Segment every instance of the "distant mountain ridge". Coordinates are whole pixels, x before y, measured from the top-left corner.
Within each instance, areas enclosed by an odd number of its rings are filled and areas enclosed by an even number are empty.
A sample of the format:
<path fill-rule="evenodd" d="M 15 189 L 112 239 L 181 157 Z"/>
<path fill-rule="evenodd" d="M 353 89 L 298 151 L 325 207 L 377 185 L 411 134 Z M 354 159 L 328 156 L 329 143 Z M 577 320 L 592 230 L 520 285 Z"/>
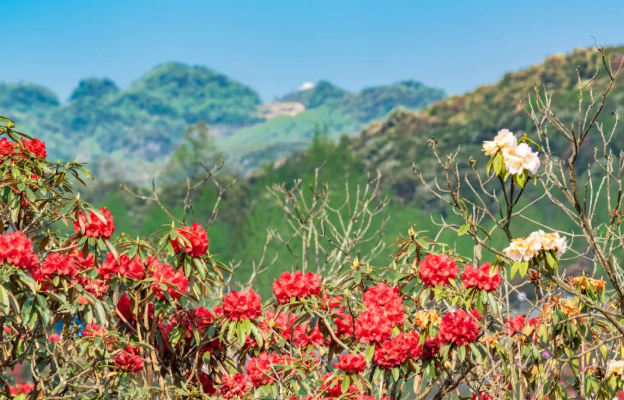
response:
<path fill-rule="evenodd" d="M 404 82 L 351 93 L 326 81 L 317 82 L 313 87 L 286 95 L 266 111 L 257 92 L 252 88 L 225 75 L 204 67 L 172 62 L 159 65 L 131 84 L 126 90 L 122 90 L 109 78 L 88 78 L 80 81 L 65 105 L 60 102 L 57 95 L 45 87 L 29 83 L 0 83 L 0 114 L 16 120 L 23 130 L 46 141 L 51 155 L 55 157 L 93 160 L 99 158 L 111 160 L 117 165 L 129 166 L 136 162 L 161 163 L 179 146 L 180 137 L 189 125 L 204 121 L 218 139 L 218 145 L 233 163 L 241 162 L 248 169 L 279 158 L 309 144 L 315 126 L 326 124 L 330 135 L 337 138 L 339 134 L 355 134 L 372 119 L 384 117 L 390 110 L 399 107 L 419 109 L 444 97 L 444 92 L 416 82 Z"/>

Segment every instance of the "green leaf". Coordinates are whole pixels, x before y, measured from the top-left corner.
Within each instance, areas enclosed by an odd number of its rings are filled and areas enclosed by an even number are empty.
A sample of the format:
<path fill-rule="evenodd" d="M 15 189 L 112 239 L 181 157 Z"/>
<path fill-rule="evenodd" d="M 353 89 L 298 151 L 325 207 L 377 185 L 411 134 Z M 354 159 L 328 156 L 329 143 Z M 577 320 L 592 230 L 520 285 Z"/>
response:
<path fill-rule="evenodd" d="M 37 320 L 37 313 L 33 297 L 28 297 L 25 302 L 21 313 L 22 321 L 28 325 L 33 329 L 35 325 Z"/>
<path fill-rule="evenodd" d="M 345 375 L 341 385 L 341 389 L 343 393 L 347 393 L 348 391 L 349 386 L 350 382 L 350 379 L 348 375 Z"/>
<path fill-rule="evenodd" d="M 0 306 L 2 310 L 5 315 L 9 314 L 10 310 L 9 294 L 5 287 L 1 285 L 0 286 Z"/>
<path fill-rule="evenodd" d="M 375 345 L 371 343 L 371 344 L 368 345 L 366 349 L 365 356 L 366 362 L 369 363 L 373 358 L 375 350 Z"/>
<path fill-rule="evenodd" d="M 549 266 L 553 268 L 557 268 L 558 264 L 558 262 L 554 252 L 551 250 L 549 251 L 545 251 L 546 260 Z"/>
<path fill-rule="evenodd" d="M 503 158 L 502 154 L 498 153 L 494 156 L 493 164 L 494 170 L 496 174 L 500 176 L 503 166 Z"/>
<path fill-rule="evenodd" d="M 458 357 L 461 362 L 462 362 L 465 360 L 466 354 L 466 347 L 464 346 L 459 346 L 457 350 L 458 352 Z"/>
<path fill-rule="evenodd" d="M 237 334 L 238 342 L 241 347 L 244 346 L 246 339 L 244 324 L 242 322 L 238 322 L 237 325 Z"/>
<path fill-rule="evenodd" d="M 392 368 L 392 375 L 395 381 L 395 382 L 399 382 L 398 381 L 400 377 L 400 372 L 399 367 L 396 367 Z"/>
<path fill-rule="evenodd" d="M 470 227 L 470 224 L 464 224 L 466 225 L 462 225 L 458 230 L 458 236 L 461 236 L 465 234 L 469 231 Z"/>
<path fill-rule="evenodd" d="M 523 261 L 525 262 L 520 263 L 519 270 L 521 277 L 523 277 L 527 274 L 529 267 L 529 262 L 527 261 Z"/>

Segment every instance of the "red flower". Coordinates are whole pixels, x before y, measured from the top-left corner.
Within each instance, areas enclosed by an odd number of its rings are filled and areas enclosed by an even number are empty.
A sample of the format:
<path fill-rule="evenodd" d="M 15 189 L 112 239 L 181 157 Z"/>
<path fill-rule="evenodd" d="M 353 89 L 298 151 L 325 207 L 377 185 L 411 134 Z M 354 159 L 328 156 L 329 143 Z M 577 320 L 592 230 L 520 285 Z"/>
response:
<path fill-rule="evenodd" d="M 0 160 L 5 157 L 10 156 L 14 154 L 15 148 L 16 146 L 14 142 L 10 141 L 5 137 L 1 137 L 3 138 L 0 138 Z"/>
<path fill-rule="evenodd" d="M 478 394 L 473 394 L 471 400 L 494 400 L 494 399 L 490 394 L 484 393 L 480 393 Z"/>
<path fill-rule="evenodd" d="M 33 250 L 32 243 L 25 234 L 20 231 L 17 231 L 12 233 L 0 235 L 0 264 L 5 263 L 14 265 L 19 268 L 23 269 L 27 269 L 32 272 L 38 267 L 38 258 Z"/>
<path fill-rule="evenodd" d="M 336 325 L 337 329 L 337 336 L 352 336 L 354 333 L 354 319 L 352 315 L 343 311 L 344 310 L 340 309 L 335 313 L 334 321 Z"/>
<path fill-rule="evenodd" d="M 39 158 L 46 158 L 47 154 L 45 142 L 43 142 L 36 138 L 31 139 L 33 140 L 22 139 L 22 142 L 26 150 L 34 154 Z"/>
<path fill-rule="evenodd" d="M 157 279 L 152 284 L 151 288 L 157 298 L 163 301 L 166 297 L 160 284 L 164 284 L 169 287 L 167 291 L 171 299 L 178 300 L 183 296 L 180 292 L 184 293 L 188 291 L 188 278 L 186 277 L 181 269 L 176 272 L 170 264 L 161 264 L 157 259 L 152 259 L 149 266 L 150 278 Z"/>
<path fill-rule="evenodd" d="M 132 323 L 136 318 L 134 311 L 131 307 L 131 300 L 125 292 L 121 296 L 119 301 L 117 305 L 117 309 L 121 315 L 125 318 L 127 322 Z M 153 303 L 149 303 L 148 308 L 148 315 L 150 318 L 153 317 L 154 311 L 154 307 Z M 139 310 L 139 313 L 141 313 L 141 319 L 143 319 L 143 315 L 144 309 L 142 306 Z"/>
<path fill-rule="evenodd" d="M 309 345 L 315 347 L 321 347 L 325 346 L 325 342 L 323 337 L 317 325 L 309 332 L 307 332 L 308 328 L 308 324 L 303 324 L 298 326 L 293 335 L 294 343 L 297 346 L 301 348 L 305 348 Z M 286 339 L 290 339 L 289 335 Z"/>
<path fill-rule="evenodd" d="M 250 359 L 247 364 L 247 375 L 253 386 L 258 387 L 273 383 L 274 381 L 274 372 L 273 364 L 279 363 L 279 357 L 276 355 L 263 352 L 256 357 Z"/>
<path fill-rule="evenodd" d="M 191 257 L 200 257 L 206 254 L 209 246 L 209 241 L 207 233 L 198 223 L 194 223 L 190 228 L 186 226 L 179 228 L 175 228 L 178 234 L 188 240 L 189 244 L 182 239 L 178 238 L 170 241 L 175 253 L 187 252 Z"/>
<path fill-rule="evenodd" d="M 99 299 L 103 299 L 107 292 L 109 287 L 105 281 L 98 279 L 94 279 L 89 281 L 84 285 L 84 289 L 95 297 Z"/>
<path fill-rule="evenodd" d="M 484 290 L 488 292 L 497 290 L 503 280 L 498 272 L 496 272 L 492 275 L 490 273 L 490 263 L 484 263 L 478 270 L 470 264 L 467 265 L 462 276 L 462 280 L 467 290 L 474 287 L 480 290 Z"/>
<path fill-rule="evenodd" d="M 10 394 L 13 395 L 25 394 L 26 395 L 30 393 L 35 387 L 34 384 L 30 383 L 18 383 L 13 387 L 9 387 Z"/>
<path fill-rule="evenodd" d="M 429 253 L 425 259 L 421 261 L 419 273 L 421 279 L 427 287 L 441 286 L 446 285 L 457 277 L 458 273 L 458 268 L 454 259 L 443 254 L 439 255 Z"/>
<path fill-rule="evenodd" d="M 393 326 L 390 320 L 376 309 L 362 312 L 357 319 L 355 333 L 357 338 L 363 343 L 372 343 L 376 342 L 380 343 L 390 338 L 392 334 L 392 330 Z"/>
<path fill-rule="evenodd" d="M 138 280 L 145 278 L 145 272 L 146 268 L 140 257 L 136 256 L 131 260 L 127 254 L 123 254 L 119 255 L 119 263 L 117 261 L 112 253 L 108 253 L 105 261 L 97 270 L 103 280 L 110 280 L 112 276 L 118 274 L 122 276 Z"/>
<path fill-rule="evenodd" d="M 216 394 L 217 392 L 214 386 L 214 383 L 210 377 L 206 374 L 202 372 L 198 372 L 192 376 L 190 380 L 191 383 L 197 385 L 197 381 L 199 376 L 199 384 L 203 392 L 211 396 Z M 187 375 L 187 379 L 191 375 Z"/>
<path fill-rule="evenodd" d="M 404 313 L 402 299 L 399 289 L 397 287 L 391 288 L 384 283 L 380 283 L 365 292 L 363 296 L 363 302 L 369 310 L 372 310 L 388 319 L 392 324 L 394 326 L 403 325 Z"/>
<path fill-rule="evenodd" d="M 335 308 L 339 308 L 343 299 L 340 295 L 335 297 L 328 296 L 326 292 L 321 293 L 322 301 L 322 309 L 326 311 L 329 311 L 334 309 Z"/>
<path fill-rule="evenodd" d="M 107 331 L 105 327 L 101 327 L 94 323 L 90 323 L 92 324 L 87 324 L 81 331 L 83 337 L 95 337 L 99 336 L 102 337 L 106 337 L 106 335 Z"/>
<path fill-rule="evenodd" d="M 222 378 L 222 384 L 220 387 L 220 396 L 226 399 L 231 399 L 237 397 L 243 397 L 249 390 L 251 386 L 246 377 L 241 373 L 236 373 L 231 376 L 224 375 Z"/>
<path fill-rule="evenodd" d="M 282 273 L 279 279 L 274 282 L 273 287 L 273 293 L 275 294 L 277 301 L 283 304 L 288 303 L 292 297 L 299 299 L 305 298 L 314 295 L 320 295 L 320 276 L 310 272 L 304 274 L 300 271 L 297 271 L 293 274 L 286 272 Z"/>
<path fill-rule="evenodd" d="M 75 277 L 79 274 L 73 257 L 69 256 L 64 256 L 57 253 L 51 253 L 42 264 L 40 268 L 34 272 L 34 277 L 36 281 L 41 282 L 52 279 L 55 276 Z"/>
<path fill-rule="evenodd" d="M 413 360 L 417 360 L 420 356 L 422 351 L 422 347 L 419 342 L 420 338 L 419 334 L 415 331 L 411 331 L 407 336 L 409 342 L 408 354 Z"/>
<path fill-rule="evenodd" d="M 225 318 L 231 321 L 253 320 L 257 318 L 261 315 L 261 298 L 251 288 L 249 292 L 245 291 L 232 291 L 226 295 L 223 301 L 223 310 Z"/>
<path fill-rule="evenodd" d="M 482 316 L 477 309 L 472 309 L 470 312 L 474 318 L 478 321 L 480 321 L 482 320 Z"/>
<path fill-rule="evenodd" d="M 472 316 L 463 310 L 459 309 L 454 312 L 447 313 L 442 319 L 439 336 L 442 342 L 447 343 L 453 343 L 459 346 L 465 345 L 473 342 L 477 340 L 479 333 L 479 328 L 477 323 Z"/>
<path fill-rule="evenodd" d="M 105 206 L 100 209 L 100 214 L 104 217 L 106 222 L 102 221 L 95 213 L 91 212 L 88 221 L 82 212 L 79 213 L 79 218 L 82 222 L 85 228 L 85 235 L 89 237 L 110 239 L 115 229 L 113 222 L 114 218 Z M 74 232 L 80 232 L 80 225 L 79 221 L 74 221 Z"/>
<path fill-rule="evenodd" d="M 437 336 L 435 337 L 426 339 L 422 347 L 420 358 L 423 360 L 428 360 L 432 358 L 438 354 L 441 347 L 441 343 L 439 337 Z"/>
<path fill-rule="evenodd" d="M 337 398 L 343 396 L 342 385 L 342 381 L 344 380 L 344 376 L 336 376 L 332 373 L 328 373 L 323 376 L 322 381 L 323 381 L 322 388 L 331 398 Z M 357 386 L 353 383 L 347 388 L 347 393 L 359 394 L 361 393 Z"/>
<path fill-rule="evenodd" d="M 339 362 L 334 363 L 335 367 L 348 373 L 363 373 L 367 364 L 365 358 L 360 354 L 355 355 L 353 354 L 347 354 L 338 356 Z"/>
<path fill-rule="evenodd" d="M 47 339 L 49 343 L 56 343 L 60 341 L 61 337 L 58 333 L 54 333 L 54 334 L 49 335 Z"/>
<path fill-rule="evenodd" d="M 138 353 L 138 349 L 136 349 L 132 346 L 128 345 L 122 352 L 119 356 L 113 359 L 116 365 L 117 369 L 127 372 L 134 373 L 141 371 L 144 367 L 144 362 L 141 358 Z"/>
<path fill-rule="evenodd" d="M 411 349 L 413 344 L 411 339 L 403 333 L 401 333 L 391 339 L 380 344 L 382 345 L 375 348 L 374 359 L 375 363 L 383 369 L 388 369 L 399 365 L 407 359 L 409 350 Z"/>
<path fill-rule="evenodd" d="M 507 335 L 511 337 L 515 336 L 518 332 L 522 332 L 524 325 L 526 321 L 526 318 L 524 314 L 518 314 L 518 315 L 509 319 L 507 324 L 505 325 L 504 330 Z"/>

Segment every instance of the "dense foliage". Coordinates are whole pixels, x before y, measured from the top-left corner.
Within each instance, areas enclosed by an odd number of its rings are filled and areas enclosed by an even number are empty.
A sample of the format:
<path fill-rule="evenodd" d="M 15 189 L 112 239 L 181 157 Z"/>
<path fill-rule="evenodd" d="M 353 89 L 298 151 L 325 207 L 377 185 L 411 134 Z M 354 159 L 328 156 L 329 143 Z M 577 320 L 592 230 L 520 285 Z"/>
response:
<path fill-rule="evenodd" d="M 612 125 L 597 122 L 620 70 L 612 68 L 611 55 L 598 48 L 608 80 L 597 96 L 592 95 L 594 80 L 579 78 L 578 114 L 569 126 L 557 117 L 550 92 L 537 92 L 525 112 L 536 128 L 536 135 L 518 135 L 505 128 L 483 141 L 482 151 L 468 153 L 468 170 L 459 163 L 460 150 L 443 156 L 437 141 L 429 143 L 437 163 L 438 183 L 433 185 L 417 167 L 415 177 L 452 212 L 460 223 L 439 219 L 437 234 L 411 228 L 390 245 L 391 259 L 380 258 L 385 246 L 374 222 L 389 204 L 380 195 L 380 175 L 370 177 L 365 185 L 345 186 L 347 195 L 340 207 L 331 205 L 329 185 L 319 180 L 319 167 L 308 185 L 274 185 L 269 189 L 284 214 L 288 229 L 283 233 L 269 231 L 263 255 L 252 262 L 252 277 L 237 285 L 232 276 L 238 266 L 226 267 L 211 250 L 216 242 L 234 238 L 213 233 L 219 203 L 232 186 L 220 187 L 207 223 L 189 222 L 199 216 L 190 196 L 218 173 L 223 165 L 203 166 L 203 174 L 187 181 L 181 216 L 172 214 L 154 190 L 146 196 L 127 190 L 140 200 L 155 202 L 171 220 L 147 237 L 114 236 L 119 218 L 105 208 L 93 208 L 74 192 L 73 185 L 91 177 L 80 162 L 49 162 L 45 143 L 15 130 L 14 121 L 0 116 L 0 325 L 0 393 L 7 398 L 91 399 L 140 398 L 185 399 L 214 398 L 399 400 L 403 398 L 540 399 L 612 399 L 624 388 L 624 284 L 620 261 L 624 247 L 622 208 L 624 201 L 624 154 L 615 139 L 619 117 L 614 109 Z M 282 261 L 265 253 L 271 239 L 280 243 L 294 256 L 290 269 L 274 280 L 264 301 L 254 288 L 257 277 Z M 525 211 L 551 202 L 575 227 L 569 232 L 550 226 L 543 215 L 533 220 Z M 510 298 L 526 287 L 535 292 L 528 311 L 519 314 Z M 458 252 L 457 245 L 440 241 L 445 231 L 472 242 L 468 251 Z M 594 269 L 574 275 L 562 265 L 569 260 L 587 260 Z M 526 236 L 515 235 L 510 228 L 517 220 L 528 220 L 535 228 Z M 582 164 L 587 142 L 601 143 L 588 170 Z M 568 141 L 565 159 L 554 152 L 553 135 Z M 506 240 L 500 247 L 492 237 L 499 232 Z M 587 175 L 593 168 L 604 173 Z M 202 133 L 190 131 L 190 139 Z"/>

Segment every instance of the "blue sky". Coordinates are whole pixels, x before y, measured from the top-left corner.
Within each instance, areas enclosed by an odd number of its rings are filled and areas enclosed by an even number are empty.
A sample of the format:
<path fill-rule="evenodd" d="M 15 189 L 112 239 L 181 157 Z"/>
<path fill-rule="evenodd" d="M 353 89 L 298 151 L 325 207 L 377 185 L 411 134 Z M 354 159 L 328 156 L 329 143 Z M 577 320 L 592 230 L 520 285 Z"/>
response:
<path fill-rule="evenodd" d="M 624 1 L 589 0 L 541 1 L 488 1 L 308 0 L 138 1 L 0 0 L 0 13 L 3 17 L 0 29 L 0 82 L 32 81 L 55 90 L 63 102 L 82 77 L 111 77 L 122 89 L 160 62 L 173 61 L 204 65 L 228 75 L 255 88 L 266 101 L 294 89 L 303 82 L 327 79 L 351 91 L 410 78 L 442 88 L 455 95 L 495 81 L 505 73 L 538 63 L 547 55 L 594 44 L 594 36 L 600 45 L 624 44 Z"/>

